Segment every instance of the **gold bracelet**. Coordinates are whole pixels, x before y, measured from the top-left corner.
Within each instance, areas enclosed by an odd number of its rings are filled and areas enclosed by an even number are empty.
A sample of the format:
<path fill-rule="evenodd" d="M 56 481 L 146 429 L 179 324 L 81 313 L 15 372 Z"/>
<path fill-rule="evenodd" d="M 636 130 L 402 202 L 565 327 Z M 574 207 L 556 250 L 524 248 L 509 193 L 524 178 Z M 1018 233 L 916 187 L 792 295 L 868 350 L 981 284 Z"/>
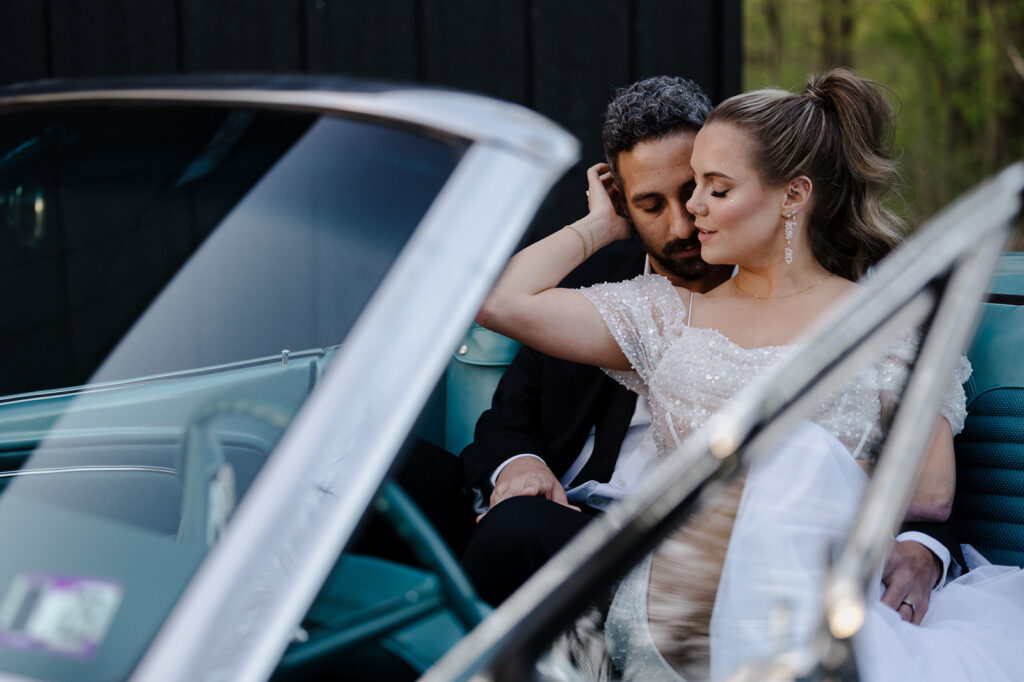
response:
<path fill-rule="evenodd" d="M 587 248 L 587 242 L 584 236 L 575 228 L 571 225 L 566 225 L 565 227 L 571 230 L 580 238 L 583 248 L 583 258 L 585 261 L 588 257 Z"/>

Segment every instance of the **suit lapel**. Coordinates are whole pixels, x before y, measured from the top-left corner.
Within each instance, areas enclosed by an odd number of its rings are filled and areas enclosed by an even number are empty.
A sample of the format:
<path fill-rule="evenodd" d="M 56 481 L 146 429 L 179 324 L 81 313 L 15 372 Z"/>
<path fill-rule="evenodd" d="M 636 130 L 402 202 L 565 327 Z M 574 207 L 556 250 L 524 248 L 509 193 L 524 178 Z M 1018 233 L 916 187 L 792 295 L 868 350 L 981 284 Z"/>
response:
<path fill-rule="evenodd" d="M 607 390 L 603 410 L 596 418 L 594 452 L 571 485 L 591 480 L 606 482 L 611 478 L 623 440 L 628 429 L 636 404 L 637 395 L 607 377 Z"/>

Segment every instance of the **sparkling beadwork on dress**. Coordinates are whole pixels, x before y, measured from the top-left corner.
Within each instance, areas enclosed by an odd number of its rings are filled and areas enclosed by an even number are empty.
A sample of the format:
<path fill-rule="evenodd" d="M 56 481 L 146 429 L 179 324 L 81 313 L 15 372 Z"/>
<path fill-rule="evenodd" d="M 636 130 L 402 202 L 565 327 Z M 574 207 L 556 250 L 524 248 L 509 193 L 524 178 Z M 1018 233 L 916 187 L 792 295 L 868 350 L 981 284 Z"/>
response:
<path fill-rule="evenodd" d="M 661 458 L 675 451 L 677 440 L 682 442 L 708 422 L 709 417 L 750 382 L 789 355 L 800 350 L 798 346 L 741 347 L 716 330 L 686 326 L 686 305 L 669 280 L 659 275 L 645 275 L 626 282 L 598 285 L 580 290 L 593 303 L 635 370 L 629 371 L 606 370 L 609 375 L 649 400 L 652 412 L 653 435 Z M 881 406 L 879 395 L 900 391 L 916 349 L 914 341 L 905 338 L 892 346 L 886 356 L 849 379 L 845 385 L 819 407 L 812 419 L 838 438 L 857 459 L 874 459 L 882 435 L 879 425 Z M 940 412 L 950 421 L 954 434 L 961 430 L 966 412 L 962 384 L 970 373 L 970 364 L 963 357 L 944 397 Z"/>
<path fill-rule="evenodd" d="M 647 624 L 647 582 L 650 576 L 653 555 L 649 555 L 634 567 L 616 592 L 607 617 L 605 636 L 609 655 L 621 675 L 621 679 L 637 681 L 644 680 L 670 682 L 686 682 L 669 665 L 653 643 Z"/>

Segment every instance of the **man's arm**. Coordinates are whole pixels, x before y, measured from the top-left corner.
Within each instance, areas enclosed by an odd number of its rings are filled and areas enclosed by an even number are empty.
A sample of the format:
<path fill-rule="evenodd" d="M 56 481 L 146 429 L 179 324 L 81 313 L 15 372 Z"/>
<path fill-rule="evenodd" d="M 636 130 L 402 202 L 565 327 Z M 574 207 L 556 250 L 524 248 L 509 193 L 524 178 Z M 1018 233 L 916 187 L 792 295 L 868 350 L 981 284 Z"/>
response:
<path fill-rule="evenodd" d="M 569 504 L 565 490 L 558 479 L 544 461 L 538 457 L 528 456 L 514 459 L 503 466 L 495 481 L 494 487 L 489 499 L 490 508 L 508 498 L 518 496 L 542 497 L 562 505 L 579 511 L 579 507 Z"/>
<path fill-rule="evenodd" d="M 928 536 L 945 547 L 955 565 L 946 565 L 947 569 L 952 567 L 956 571 L 965 568 L 966 564 L 962 554 L 959 525 L 955 517 L 951 516 L 946 522 L 905 522 L 900 529 L 900 534 L 915 532 Z M 958 573 L 954 572 L 953 577 Z"/>

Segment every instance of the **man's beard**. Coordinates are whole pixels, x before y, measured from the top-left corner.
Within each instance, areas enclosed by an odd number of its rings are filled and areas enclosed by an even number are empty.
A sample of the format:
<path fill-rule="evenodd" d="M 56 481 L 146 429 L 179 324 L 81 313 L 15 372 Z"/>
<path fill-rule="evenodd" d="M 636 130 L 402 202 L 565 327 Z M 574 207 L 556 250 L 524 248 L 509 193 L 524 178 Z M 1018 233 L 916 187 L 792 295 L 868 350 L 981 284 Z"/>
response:
<path fill-rule="evenodd" d="M 687 240 L 677 239 L 667 242 L 660 251 L 654 250 L 651 245 L 645 244 L 648 253 L 659 265 L 662 270 L 681 279 L 689 281 L 702 279 L 708 276 L 721 266 L 704 262 L 699 256 L 681 257 L 676 255 L 691 249 L 700 247 L 700 242 L 696 238 Z"/>

